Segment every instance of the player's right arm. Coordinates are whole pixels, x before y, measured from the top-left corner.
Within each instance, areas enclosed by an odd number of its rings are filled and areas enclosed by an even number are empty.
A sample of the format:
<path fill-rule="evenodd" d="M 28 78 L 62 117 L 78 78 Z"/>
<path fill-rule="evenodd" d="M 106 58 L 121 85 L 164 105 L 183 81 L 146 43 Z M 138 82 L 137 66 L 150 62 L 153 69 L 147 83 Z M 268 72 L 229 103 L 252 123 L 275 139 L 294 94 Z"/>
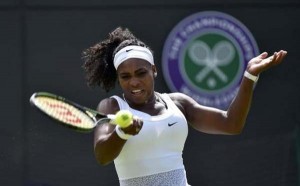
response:
<path fill-rule="evenodd" d="M 104 123 L 97 126 L 94 132 L 94 151 L 97 162 L 102 165 L 106 165 L 112 161 L 118 156 L 127 140 L 125 140 L 121 139 L 117 134 L 115 130 L 116 126 L 108 123 Z M 100 102 L 97 108 L 98 111 L 107 114 L 115 114 L 118 110 L 119 112 L 119 107 L 116 100 L 111 98 L 106 98 Z"/>
<path fill-rule="evenodd" d="M 94 132 L 94 152 L 97 162 L 102 165 L 106 165 L 113 161 L 120 153 L 123 147 L 127 140 L 125 140 L 119 137 L 116 131 L 116 125 L 106 123 L 97 126 Z M 120 109 L 116 100 L 112 98 L 106 98 L 99 103 L 97 110 L 102 113 L 109 114 L 113 114 L 117 113 Z M 133 118 L 133 123 L 129 126 L 121 130 L 126 134 L 134 135 L 138 134 L 139 131 L 142 125 L 142 120 L 137 118 Z M 139 130 L 137 131 L 137 127 Z"/>

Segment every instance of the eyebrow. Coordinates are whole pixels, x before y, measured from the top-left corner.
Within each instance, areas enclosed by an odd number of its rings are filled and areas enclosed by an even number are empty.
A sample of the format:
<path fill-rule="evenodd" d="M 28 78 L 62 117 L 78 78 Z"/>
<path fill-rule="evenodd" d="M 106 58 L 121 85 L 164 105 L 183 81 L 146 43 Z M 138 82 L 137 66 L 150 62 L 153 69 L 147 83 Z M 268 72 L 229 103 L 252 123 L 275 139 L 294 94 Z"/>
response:
<path fill-rule="evenodd" d="M 148 71 L 149 69 L 145 67 L 142 67 L 138 68 L 138 69 L 133 72 L 136 73 L 137 73 L 141 71 Z M 119 75 L 131 74 L 129 72 L 120 72 Z"/>

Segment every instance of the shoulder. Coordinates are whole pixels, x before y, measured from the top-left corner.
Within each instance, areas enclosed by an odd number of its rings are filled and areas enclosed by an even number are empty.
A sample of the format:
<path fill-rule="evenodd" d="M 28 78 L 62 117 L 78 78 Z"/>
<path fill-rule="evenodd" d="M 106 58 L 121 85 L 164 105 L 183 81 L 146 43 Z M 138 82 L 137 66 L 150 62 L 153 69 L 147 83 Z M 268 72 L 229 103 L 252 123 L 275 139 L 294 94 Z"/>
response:
<path fill-rule="evenodd" d="M 117 100 L 111 97 L 103 99 L 102 99 L 99 103 L 97 107 L 97 110 L 100 112 L 107 114 L 114 114 L 118 111 L 120 110 Z"/>
<path fill-rule="evenodd" d="M 183 93 L 177 92 L 175 93 L 170 93 L 168 94 L 169 96 L 175 104 L 179 107 L 183 107 L 185 109 L 183 110 L 188 110 L 187 109 L 199 106 L 199 104 L 191 97 Z"/>
<path fill-rule="evenodd" d="M 192 99 L 192 98 L 185 94 L 178 92 L 174 92 L 176 93 L 169 93 L 168 95 L 171 99 L 172 101 L 181 103 L 182 104 L 183 104 L 189 100 Z"/>

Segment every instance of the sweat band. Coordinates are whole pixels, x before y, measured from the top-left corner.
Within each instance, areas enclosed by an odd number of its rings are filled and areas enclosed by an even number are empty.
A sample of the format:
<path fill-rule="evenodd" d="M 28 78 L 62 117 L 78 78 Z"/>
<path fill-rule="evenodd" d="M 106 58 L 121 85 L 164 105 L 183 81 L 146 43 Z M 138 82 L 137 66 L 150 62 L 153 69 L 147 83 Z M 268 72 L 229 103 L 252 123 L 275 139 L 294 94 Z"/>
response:
<path fill-rule="evenodd" d="M 245 70 L 244 75 L 245 77 L 255 82 L 257 82 L 259 77 L 260 76 L 255 76 L 246 71 Z"/>
<path fill-rule="evenodd" d="M 114 57 L 114 65 L 116 70 L 120 64 L 126 60 L 132 58 L 137 58 L 142 59 L 147 61 L 151 64 L 154 65 L 154 61 L 153 56 L 150 50 L 144 47 L 134 45 L 130 45 L 125 47 L 116 53 Z"/>
<path fill-rule="evenodd" d="M 124 140 L 128 140 L 129 138 L 133 136 L 133 135 L 128 134 L 124 133 L 124 130 L 123 132 L 119 125 L 117 125 L 115 129 L 116 132 L 119 137 Z"/>

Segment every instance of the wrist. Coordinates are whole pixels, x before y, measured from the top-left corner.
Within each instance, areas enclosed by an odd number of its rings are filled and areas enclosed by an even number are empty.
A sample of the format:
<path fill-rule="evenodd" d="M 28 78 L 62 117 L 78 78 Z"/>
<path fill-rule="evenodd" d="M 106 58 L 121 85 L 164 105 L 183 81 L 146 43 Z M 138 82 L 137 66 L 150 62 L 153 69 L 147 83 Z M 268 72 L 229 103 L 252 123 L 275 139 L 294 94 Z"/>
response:
<path fill-rule="evenodd" d="M 260 75 L 256 76 L 250 73 L 246 70 L 244 73 L 244 77 L 245 77 L 250 80 L 251 80 L 255 83 L 258 81 L 259 77 L 259 76 Z"/>
<path fill-rule="evenodd" d="M 120 138 L 124 140 L 128 140 L 129 138 L 133 136 L 134 135 L 128 134 L 127 134 L 123 131 L 119 125 L 118 124 L 115 128 L 115 130 L 117 134 Z"/>

